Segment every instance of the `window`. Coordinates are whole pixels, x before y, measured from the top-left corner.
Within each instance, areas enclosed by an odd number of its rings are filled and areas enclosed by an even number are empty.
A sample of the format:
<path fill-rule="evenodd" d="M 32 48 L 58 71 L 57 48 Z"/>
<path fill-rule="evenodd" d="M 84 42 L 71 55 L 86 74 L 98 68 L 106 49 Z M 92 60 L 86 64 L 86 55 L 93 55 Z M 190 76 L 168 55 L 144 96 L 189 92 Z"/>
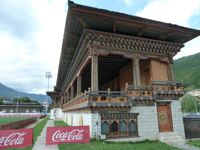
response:
<path fill-rule="evenodd" d="M 137 126 L 134 120 L 131 120 L 129 123 L 129 136 L 137 136 Z"/>
<path fill-rule="evenodd" d="M 107 121 L 104 121 L 101 125 L 101 134 L 103 134 L 107 136 L 109 135 L 109 125 Z"/>
<path fill-rule="evenodd" d="M 126 121 L 122 120 L 124 121 L 120 121 L 119 125 L 120 135 L 121 136 L 126 136 L 127 134 L 127 125 Z"/>
<path fill-rule="evenodd" d="M 111 125 L 111 137 L 115 137 L 118 136 L 118 125 L 117 121 L 113 121 L 113 123 Z"/>

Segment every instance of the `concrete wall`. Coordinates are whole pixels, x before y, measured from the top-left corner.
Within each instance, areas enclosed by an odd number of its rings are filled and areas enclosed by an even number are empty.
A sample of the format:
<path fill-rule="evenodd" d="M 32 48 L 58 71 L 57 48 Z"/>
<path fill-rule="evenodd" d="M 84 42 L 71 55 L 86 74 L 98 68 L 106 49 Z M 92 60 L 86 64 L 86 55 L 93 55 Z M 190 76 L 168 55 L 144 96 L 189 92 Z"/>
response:
<path fill-rule="evenodd" d="M 62 117 L 62 109 L 60 108 L 55 108 L 55 113 L 54 111 L 55 115 L 55 119 L 61 119 Z"/>
<path fill-rule="evenodd" d="M 181 104 L 179 100 L 173 100 L 171 104 L 172 119 L 173 121 L 173 128 L 174 132 L 177 132 L 184 140 L 185 138 L 184 126 L 183 121 L 183 115 L 181 109 Z"/>
<path fill-rule="evenodd" d="M 157 107 L 155 103 L 155 106 L 135 106 L 131 108 L 131 113 L 139 113 L 138 118 L 138 130 L 139 136 L 140 136 L 145 139 L 152 139 L 150 140 L 158 139 L 159 137 L 159 130 L 157 114 Z M 173 131 L 184 139 L 185 139 L 184 125 L 183 122 L 183 116 L 182 114 L 180 101 L 176 100 L 172 100 L 174 101 L 171 101 L 172 123 L 173 121 Z"/>
<path fill-rule="evenodd" d="M 157 110 L 157 106 L 156 104 L 153 106 L 133 106 L 130 111 L 130 113 L 139 113 L 138 118 L 138 133 L 141 139 L 146 139 L 155 140 L 159 139 L 159 130 L 158 123 Z M 63 112 L 63 113 L 62 117 L 65 122 L 71 126 L 87 125 L 90 126 L 90 137 L 93 138 L 98 138 L 101 134 L 101 117 L 99 113 L 84 112 Z M 185 139 L 185 135 L 183 121 L 183 117 L 182 115 L 180 101 L 174 100 L 171 103 L 171 107 L 173 126 L 173 131 L 179 135 L 184 139 Z"/>
<path fill-rule="evenodd" d="M 63 112 L 63 116 L 62 117 L 65 123 L 66 122 L 68 125 L 73 126 L 81 126 L 79 125 L 88 126 L 86 125 L 90 126 L 90 137 L 93 138 L 94 138 L 100 135 L 101 133 L 101 118 L 99 114 L 97 113 L 89 113 L 73 112 L 66 112 L 68 113 Z"/>
<path fill-rule="evenodd" d="M 144 139 L 156 140 L 158 137 L 159 130 L 158 125 L 157 114 L 157 110 L 156 105 L 154 106 L 135 106 L 131 108 L 130 112 L 133 113 L 139 113 L 138 118 L 138 132 L 139 136 L 143 138 Z"/>

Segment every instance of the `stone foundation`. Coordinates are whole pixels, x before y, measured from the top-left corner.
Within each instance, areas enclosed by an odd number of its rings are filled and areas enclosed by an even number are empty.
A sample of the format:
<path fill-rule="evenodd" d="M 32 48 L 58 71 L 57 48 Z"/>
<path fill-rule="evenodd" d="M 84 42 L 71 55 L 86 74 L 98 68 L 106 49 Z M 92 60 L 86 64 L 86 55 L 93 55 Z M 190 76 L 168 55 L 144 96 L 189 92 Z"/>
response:
<path fill-rule="evenodd" d="M 151 106 L 134 106 L 130 109 L 129 113 L 138 113 L 137 121 L 138 133 L 139 139 L 143 139 L 143 140 L 147 139 L 152 140 L 159 140 L 160 138 L 160 134 L 162 133 L 162 137 L 165 136 L 165 132 L 159 132 L 158 118 L 157 113 L 157 106 L 155 102 L 155 105 Z M 94 113 L 88 112 L 63 112 L 63 113 L 62 117 L 65 122 L 71 126 L 75 126 L 86 125 L 90 126 L 90 137 L 93 138 L 100 138 L 101 134 L 101 116 L 98 112 Z M 182 115 L 180 101 L 175 100 L 171 101 L 170 101 L 172 117 L 173 127 L 173 131 L 170 133 L 173 133 L 179 136 L 183 139 L 185 139 L 184 127 L 183 122 L 183 117 Z M 136 139 L 137 137 L 133 138 Z"/>

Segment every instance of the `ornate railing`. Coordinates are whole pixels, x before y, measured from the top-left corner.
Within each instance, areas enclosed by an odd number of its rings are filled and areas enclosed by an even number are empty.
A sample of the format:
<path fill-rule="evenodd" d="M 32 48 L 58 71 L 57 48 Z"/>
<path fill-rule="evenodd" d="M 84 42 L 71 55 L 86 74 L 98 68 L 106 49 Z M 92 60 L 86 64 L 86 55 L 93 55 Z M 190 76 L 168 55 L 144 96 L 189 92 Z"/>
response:
<path fill-rule="evenodd" d="M 153 81 L 151 85 L 152 86 L 144 86 L 138 87 L 132 86 L 128 86 L 127 91 L 129 96 L 133 99 L 154 99 L 152 100 L 158 99 L 173 98 L 177 99 L 183 95 L 184 93 L 184 84 L 179 82 L 179 83 L 170 82 L 166 81 L 167 82 L 161 81 Z"/>
<path fill-rule="evenodd" d="M 90 91 L 89 93 L 90 99 L 92 102 L 105 103 L 109 102 L 120 103 L 124 102 L 124 103 L 128 102 L 127 95 L 127 93 L 125 92 L 113 91 L 109 91 L 110 90 L 106 91 Z"/>
<path fill-rule="evenodd" d="M 183 95 L 184 93 L 184 84 L 182 83 L 162 82 L 163 81 L 154 81 L 151 86 L 142 86 L 138 87 L 127 85 L 126 86 L 126 91 L 109 91 L 111 90 L 105 91 L 92 91 L 89 89 L 88 91 L 76 96 L 73 99 L 62 105 L 63 110 L 69 110 L 83 108 L 92 106 L 99 107 L 121 107 L 128 106 L 128 107 L 132 105 L 132 100 L 139 100 L 140 102 L 144 100 L 147 102 L 152 102 L 152 100 L 156 100 L 169 99 L 167 100 L 174 99 L 172 100 L 177 99 Z"/>
<path fill-rule="evenodd" d="M 88 106 L 89 98 L 89 91 L 86 91 L 88 92 L 82 93 L 80 94 L 75 97 L 66 103 L 62 105 L 62 109 L 65 111 L 65 110 L 69 110 L 83 108 L 83 103 L 84 104 L 85 104 L 84 106 Z"/>
<path fill-rule="evenodd" d="M 140 97 L 141 96 L 146 97 L 144 96 L 149 97 L 153 95 L 153 91 L 151 86 L 142 86 L 140 87 L 128 86 L 128 90 L 127 91 L 129 96 L 135 96 Z"/>
<path fill-rule="evenodd" d="M 111 106 L 129 106 L 128 103 L 127 93 L 126 92 L 110 91 L 94 91 L 88 90 L 88 91 L 77 96 L 73 98 L 73 99 L 62 105 L 62 109 L 65 110 L 69 110 L 82 108 L 92 106 L 98 106 L 102 107 Z M 121 105 L 116 105 L 116 104 L 120 104 Z"/>

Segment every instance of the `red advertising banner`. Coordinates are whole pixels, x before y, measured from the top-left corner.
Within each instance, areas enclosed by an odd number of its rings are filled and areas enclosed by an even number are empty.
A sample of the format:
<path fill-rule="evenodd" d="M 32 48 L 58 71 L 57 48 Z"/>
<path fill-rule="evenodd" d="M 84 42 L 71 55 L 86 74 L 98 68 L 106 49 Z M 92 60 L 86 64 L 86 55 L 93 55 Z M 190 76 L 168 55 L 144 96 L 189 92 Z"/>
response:
<path fill-rule="evenodd" d="M 31 146 L 33 142 L 33 130 L 32 128 L 22 129 L 6 130 L 0 130 L 0 149 L 13 148 L 17 148 L 22 147 Z"/>
<path fill-rule="evenodd" d="M 66 126 L 64 127 L 48 127 L 47 130 L 46 140 L 46 144 L 52 144 L 69 143 L 89 143 L 90 141 L 90 137 L 89 126 Z"/>

